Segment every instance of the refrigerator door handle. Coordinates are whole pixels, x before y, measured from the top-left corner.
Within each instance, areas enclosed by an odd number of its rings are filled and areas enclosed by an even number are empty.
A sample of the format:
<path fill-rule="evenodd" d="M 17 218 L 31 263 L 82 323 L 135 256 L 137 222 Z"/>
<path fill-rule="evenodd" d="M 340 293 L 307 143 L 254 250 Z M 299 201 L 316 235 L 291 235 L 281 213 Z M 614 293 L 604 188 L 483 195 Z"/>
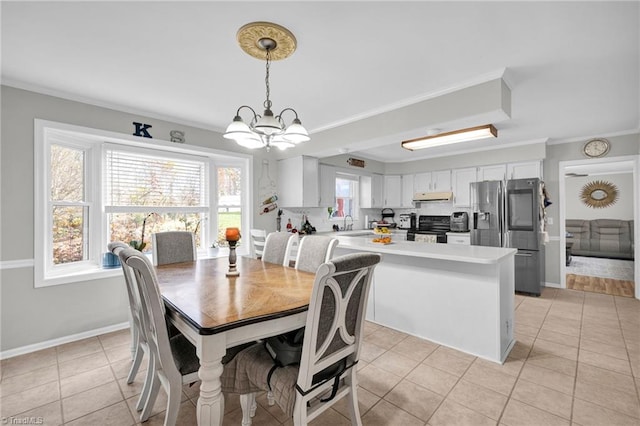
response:
<path fill-rule="evenodd" d="M 528 257 L 532 257 L 533 255 L 529 253 L 516 253 L 515 256 Z"/>

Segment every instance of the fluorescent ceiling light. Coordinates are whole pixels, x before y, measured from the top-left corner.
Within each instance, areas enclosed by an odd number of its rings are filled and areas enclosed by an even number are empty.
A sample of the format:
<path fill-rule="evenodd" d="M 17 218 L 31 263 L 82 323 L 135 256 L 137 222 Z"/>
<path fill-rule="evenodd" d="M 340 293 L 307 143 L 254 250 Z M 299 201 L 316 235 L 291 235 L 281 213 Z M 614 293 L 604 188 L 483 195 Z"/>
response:
<path fill-rule="evenodd" d="M 497 130 L 492 124 L 485 125 L 438 134 L 435 135 L 422 137 L 401 142 L 402 147 L 409 150 L 414 150 L 468 141 L 483 139 L 491 137 L 497 137 Z"/>

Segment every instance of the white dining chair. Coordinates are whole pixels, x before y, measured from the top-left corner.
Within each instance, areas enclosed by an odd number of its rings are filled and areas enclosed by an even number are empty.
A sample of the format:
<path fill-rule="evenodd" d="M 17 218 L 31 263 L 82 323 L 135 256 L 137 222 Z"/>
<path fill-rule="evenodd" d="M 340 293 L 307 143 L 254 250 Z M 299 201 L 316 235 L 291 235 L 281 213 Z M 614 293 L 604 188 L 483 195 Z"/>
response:
<path fill-rule="evenodd" d="M 362 425 L 358 404 L 356 366 L 359 360 L 363 335 L 366 304 L 375 266 L 381 261 L 381 255 L 372 253 L 355 253 L 335 258 L 319 266 L 311 296 L 306 322 L 300 365 L 277 367 L 268 351 L 263 344 L 257 344 L 239 353 L 234 362 L 225 367 L 223 376 L 236 378 L 232 385 L 222 390 L 229 393 L 239 393 L 243 413 L 242 426 L 251 426 L 252 409 L 255 401 L 255 393 L 264 390 L 272 390 L 276 402 L 286 415 L 293 418 L 293 424 L 297 426 L 306 425 L 342 398 L 347 397 L 352 425 Z"/>
<path fill-rule="evenodd" d="M 338 239 L 326 236 L 311 235 L 307 235 L 300 241 L 295 262 L 295 268 L 301 270 L 315 273 L 318 267 L 332 258 L 335 247 L 338 245 Z"/>
<path fill-rule="evenodd" d="M 159 265 L 193 261 L 197 260 L 197 252 L 194 233 L 187 231 L 168 231 L 166 232 L 160 232 L 152 234 L 152 251 L 153 265 Z"/>
<path fill-rule="evenodd" d="M 250 240 L 251 238 L 250 253 L 251 257 L 255 259 L 261 259 L 263 254 L 266 237 L 266 231 L 263 229 L 250 229 Z"/>
<path fill-rule="evenodd" d="M 279 265 L 289 266 L 292 250 L 298 244 L 299 238 L 298 233 L 273 232 L 267 235 L 265 242 L 262 260 L 263 262 L 281 264 Z"/>

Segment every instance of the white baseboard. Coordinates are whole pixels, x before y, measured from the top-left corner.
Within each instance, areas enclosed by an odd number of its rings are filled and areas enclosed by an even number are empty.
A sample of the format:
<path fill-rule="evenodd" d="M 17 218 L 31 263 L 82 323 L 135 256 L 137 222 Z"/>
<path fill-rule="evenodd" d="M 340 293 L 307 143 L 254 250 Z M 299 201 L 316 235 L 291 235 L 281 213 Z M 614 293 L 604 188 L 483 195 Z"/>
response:
<path fill-rule="evenodd" d="M 544 286 L 546 287 L 562 289 L 562 287 L 560 283 L 557 283 L 545 282 Z"/>
<path fill-rule="evenodd" d="M 1 360 L 45 349 L 95 336 L 111 332 L 129 328 L 129 322 L 124 322 L 122 323 L 87 331 L 46 341 L 25 346 L 0 352 L 0 360 Z"/>

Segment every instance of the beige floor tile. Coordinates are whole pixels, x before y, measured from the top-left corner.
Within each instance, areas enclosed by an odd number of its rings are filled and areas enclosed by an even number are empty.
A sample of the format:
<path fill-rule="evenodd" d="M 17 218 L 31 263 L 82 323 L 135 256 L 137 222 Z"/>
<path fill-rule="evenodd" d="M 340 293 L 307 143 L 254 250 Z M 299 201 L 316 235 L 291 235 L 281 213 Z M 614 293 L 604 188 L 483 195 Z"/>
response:
<path fill-rule="evenodd" d="M 183 387 L 183 391 L 188 398 L 197 400 L 199 394 L 201 381 L 197 381 L 191 385 L 189 384 L 184 384 Z M 144 380 L 144 376 L 142 375 L 134 382 L 138 382 L 142 384 Z"/>
<path fill-rule="evenodd" d="M 367 362 L 371 362 L 386 352 L 388 350 L 369 342 L 365 341 L 362 344 L 360 355 L 360 359 Z"/>
<path fill-rule="evenodd" d="M 371 364 L 390 372 L 401 377 L 405 376 L 419 364 L 419 361 L 412 359 L 393 351 L 389 351 L 374 360 Z"/>
<path fill-rule="evenodd" d="M 66 422 L 82 417 L 88 414 L 117 403 L 124 399 L 116 382 L 114 381 L 74 395 L 67 398 L 62 399 L 63 417 Z"/>
<path fill-rule="evenodd" d="M 384 399 L 399 407 L 405 411 L 420 419 L 427 421 L 433 414 L 444 398 L 443 396 L 415 384 L 407 380 L 403 380 L 390 392 L 386 395 Z"/>
<path fill-rule="evenodd" d="M 583 338 L 580 342 L 580 348 L 591 352 L 600 353 L 606 355 L 624 360 L 628 360 L 626 348 L 611 345 Z"/>
<path fill-rule="evenodd" d="M 599 319 L 585 318 L 582 323 L 582 334 L 587 333 L 598 333 L 604 335 L 619 337 L 623 337 L 623 333 L 620 327 L 618 322 L 614 318 L 610 321 Z"/>
<path fill-rule="evenodd" d="M 132 359 L 122 359 L 124 360 L 117 361 L 110 364 L 116 378 L 118 379 L 127 377 L 130 371 L 132 364 Z M 139 375 L 144 376 L 148 366 L 148 358 L 149 357 L 145 356 L 142 361 L 141 365 L 136 376 L 137 377 Z"/>
<path fill-rule="evenodd" d="M 167 395 L 162 386 L 161 386 L 154 404 L 151 411 L 151 416 L 158 414 L 166 410 L 167 402 Z M 139 419 L 140 413 L 136 409 L 136 405 L 138 401 L 138 396 L 134 396 L 125 400 L 134 418 Z M 185 401 L 189 399 L 183 392 L 181 395 L 181 401 Z"/>
<path fill-rule="evenodd" d="M 543 339 L 537 338 L 532 349 L 530 356 L 547 355 L 553 355 L 563 357 L 572 360 L 577 360 L 577 356 L 578 350 L 577 348 L 558 343 L 551 342 Z"/>
<path fill-rule="evenodd" d="M 627 416 L 623 414 L 580 399 L 574 399 L 573 412 L 573 421 L 582 426 L 601 426 L 605 425 L 626 426 L 638 426 L 638 419 L 633 417 Z"/>
<path fill-rule="evenodd" d="M 363 425 L 372 426 L 387 426 L 391 425 L 414 426 L 424 426 L 424 421 L 423 421 L 400 409 L 394 405 L 382 399 L 362 417 L 362 421 Z"/>
<path fill-rule="evenodd" d="M 359 387 L 357 392 L 358 394 L 359 408 L 361 417 L 372 407 L 378 402 L 381 398 L 377 396 L 363 388 Z M 346 398 L 343 398 L 334 404 L 333 408 L 344 416 L 349 418 L 350 412 L 348 407 Z"/>
<path fill-rule="evenodd" d="M 580 321 L 564 318 L 557 318 L 559 317 L 551 318 L 547 317 L 544 322 L 540 331 L 545 330 L 568 336 L 572 336 L 576 338 L 580 336 Z"/>
<path fill-rule="evenodd" d="M 577 381 L 584 381 L 594 383 L 598 383 L 602 385 L 611 387 L 628 393 L 635 394 L 636 390 L 633 377 L 607 370 L 587 364 L 579 363 L 578 368 Z"/>
<path fill-rule="evenodd" d="M 58 359 L 59 362 L 65 362 L 80 357 L 103 351 L 103 348 L 98 337 L 89 338 L 74 342 L 69 343 L 56 347 Z"/>
<path fill-rule="evenodd" d="M 20 375 L 3 378 L 0 382 L 0 397 L 9 395 L 42 385 L 54 381 L 58 381 L 58 370 L 57 365 L 52 365 L 25 373 Z"/>
<path fill-rule="evenodd" d="M 274 418 L 279 422 L 282 423 L 286 422 L 289 419 L 285 412 L 277 405 L 277 403 L 271 406 L 268 404 L 266 392 L 261 392 L 256 398 L 257 403 Z M 232 395 L 237 398 L 237 407 L 240 407 L 239 395 Z M 225 414 L 227 411 L 227 401 L 225 398 Z"/>
<path fill-rule="evenodd" d="M 540 330 L 540 327 L 532 326 L 518 321 L 518 318 L 516 318 L 515 328 L 515 332 L 519 333 L 520 334 L 536 337 Z"/>
<path fill-rule="evenodd" d="M 559 391 L 568 395 L 573 395 L 575 381 L 575 377 L 563 374 L 556 371 L 538 366 L 527 362 L 523 368 L 520 377 L 522 379 Z"/>
<path fill-rule="evenodd" d="M 133 383 L 127 385 L 127 379 L 125 378 L 117 379 L 118 386 L 123 394 L 124 398 L 127 399 L 131 398 L 131 397 L 139 395 L 142 391 L 145 375 L 139 375 Z"/>
<path fill-rule="evenodd" d="M 578 381 L 576 385 L 575 397 L 580 399 L 609 409 L 614 410 L 633 417 L 640 418 L 640 404 L 637 395 L 629 393 L 596 383 Z"/>
<path fill-rule="evenodd" d="M 89 425 L 112 426 L 128 426 L 133 425 L 136 423 L 124 401 L 121 401 L 113 405 L 106 407 L 70 422 L 65 423 L 65 426 L 84 426 Z M 152 423 L 145 423 L 146 426 L 150 425 Z"/>
<path fill-rule="evenodd" d="M 512 393 L 511 398 L 569 420 L 571 415 L 572 398 L 571 396 L 534 383 L 523 379 L 519 379 Z"/>
<path fill-rule="evenodd" d="M 366 341 L 374 344 L 387 350 L 391 348 L 405 339 L 408 335 L 404 333 L 384 327 L 380 328 L 366 337 Z"/>
<path fill-rule="evenodd" d="M 349 418 L 342 415 L 335 410 L 331 408 L 326 411 L 317 418 L 309 422 L 309 426 L 349 426 L 352 424 Z"/>
<path fill-rule="evenodd" d="M 495 425 L 496 421 L 455 402 L 447 398 L 439 407 L 429 421 L 429 424 L 434 426 L 447 425 L 472 426 Z"/>
<path fill-rule="evenodd" d="M 495 420 L 499 419 L 508 399 L 507 396 L 467 381 L 463 379 L 459 381 L 450 393 L 447 398 L 456 402 L 470 409 Z"/>
<path fill-rule="evenodd" d="M 565 358 L 559 357 L 552 355 L 543 355 L 539 356 L 529 357 L 525 363 L 552 370 L 570 376 L 575 377 L 577 370 L 577 361 L 570 360 Z"/>
<path fill-rule="evenodd" d="M 46 367 L 56 365 L 57 361 L 56 348 L 49 348 L 43 350 L 6 359 L 0 361 L 2 364 L 2 379 L 23 374 Z"/>
<path fill-rule="evenodd" d="M 131 344 L 131 336 L 130 329 L 125 329 L 109 333 L 98 336 L 102 345 L 105 349 L 116 346 L 119 346 L 125 344 Z"/>
<path fill-rule="evenodd" d="M 463 377 L 463 379 L 481 386 L 488 388 L 504 395 L 509 395 L 517 378 L 515 377 L 480 363 L 474 363 L 467 371 Z"/>
<path fill-rule="evenodd" d="M 543 327 L 538 335 L 538 338 L 541 339 L 552 342 L 570 346 L 578 348 L 580 340 L 579 331 L 577 335 L 570 335 L 561 333 L 554 331 L 547 327 Z"/>
<path fill-rule="evenodd" d="M 365 336 L 375 331 L 380 329 L 382 326 L 378 324 L 374 323 L 370 321 L 365 321 L 364 324 L 364 332 Z"/>
<path fill-rule="evenodd" d="M 255 416 L 252 420 L 254 425 L 267 426 L 279 426 L 282 424 L 267 412 L 262 406 L 258 405 Z M 235 410 L 225 414 L 223 420 L 223 426 L 237 426 L 242 424 L 242 410 L 239 408 Z M 288 420 L 285 424 L 293 425 L 292 420 Z M 142 424 L 146 426 L 146 424 Z"/>
<path fill-rule="evenodd" d="M 57 381 L 53 381 L 48 383 L 6 396 L 3 396 L 0 400 L 0 417 L 6 417 L 13 416 L 53 402 L 60 399 L 59 385 Z"/>
<path fill-rule="evenodd" d="M 588 364 L 631 376 L 632 374 L 630 362 L 629 360 L 625 360 L 615 357 L 613 357 L 600 353 L 591 352 L 582 348 L 579 353 L 579 362 Z"/>
<path fill-rule="evenodd" d="M 610 345 L 625 348 L 625 343 L 624 339 L 622 335 L 611 334 L 593 330 L 589 329 L 584 329 L 581 334 L 581 338 L 588 339 L 593 341 Z"/>
<path fill-rule="evenodd" d="M 458 350 L 454 349 L 445 346 L 441 346 L 437 348 L 437 350 L 447 355 L 453 356 L 467 360 L 473 361 L 477 358 L 476 356 L 462 352 Z"/>
<path fill-rule="evenodd" d="M 510 426 L 557 426 L 569 426 L 570 424 L 569 420 L 563 418 L 513 399 L 510 399 L 506 407 L 503 415 L 501 419 L 501 423 Z"/>
<path fill-rule="evenodd" d="M 504 364 L 498 364 L 498 363 L 478 358 L 474 363 L 484 367 L 491 368 L 497 371 L 513 376 L 517 377 L 520 373 L 521 370 L 524 365 L 524 360 L 514 359 L 508 357 Z"/>
<path fill-rule="evenodd" d="M 532 338 L 530 343 L 523 342 L 517 339 L 508 357 L 515 360 L 526 360 L 528 357 L 530 352 L 533 345 L 534 338 Z"/>
<path fill-rule="evenodd" d="M 27 419 L 33 422 L 30 424 L 36 424 L 40 426 L 57 426 L 63 424 L 61 405 L 60 401 L 58 400 L 19 414 L 14 417 L 2 418 L 2 424 L 25 424 L 24 419 Z"/>
<path fill-rule="evenodd" d="M 59 374 L 61 379 L 86 372 L 101 367 L 108 365 L 108 360 L 103 351 L 85 356 L 59 364 Z"/>
<path fill-rule="evenodd" d="M 116 380 L 109 366 L 104 366 L 87 372 L 61 379 L 60 381 L 61 397 L 64 398 Z"/>
<path fill-rule="evenodd" d="M 439 345 L 430 341 L 418 338 L 413 336 L 409 336 L 391 348 L 391 351 L 400 353 L 407 357 L 418 361 L 422 361 L 430 354 L 439 347 Z"/>
<path fill-rule="evenodd" d="M 123 344 L 125 345 L 114 346 L 106 348 L 104 351 L 110 363 L 127 359 L 131 359 L 131 353 L 129 344 Z"/>
<path fill-rule="evenodd" d="M 437 349 L 423 361 L 423 363 L 447 372 L 452 374 L 458 377 L 462 376 L 469 367 L 473 361 L 474 358 L 453 356 L 449 350 L 441 346 Z"/>
<path fill-rule="evenodd" d="M 358 372 L 358 381 L 360 386 L 370 392 L 380 397 L 382 397 L 392 389 L 396 385 L 400 382 L 401 377 L 370 364 L 366 367 Z"/>
<path fill-rule="evenodd" d="M 196 406 L 189 400 L 188 400 L 180 404 L 180 406 L 176 422 L 176 425 L 197 425 L 197 413 Z M 149 418 L 148 422 L 143 423 L 144 426 L 164 426 L 165 412 L 162 412 L 154 415 Z"/>
<path fill-rule="evenodd" d="M 424 364 L 420 364 L 410 373 L 406 377 L 406 379 L 416 384 L 428 389 L 441 395 L 446 396 L 455 385 L 459 379 L 457 376 L 451 374 L 433 367 Z"/>

